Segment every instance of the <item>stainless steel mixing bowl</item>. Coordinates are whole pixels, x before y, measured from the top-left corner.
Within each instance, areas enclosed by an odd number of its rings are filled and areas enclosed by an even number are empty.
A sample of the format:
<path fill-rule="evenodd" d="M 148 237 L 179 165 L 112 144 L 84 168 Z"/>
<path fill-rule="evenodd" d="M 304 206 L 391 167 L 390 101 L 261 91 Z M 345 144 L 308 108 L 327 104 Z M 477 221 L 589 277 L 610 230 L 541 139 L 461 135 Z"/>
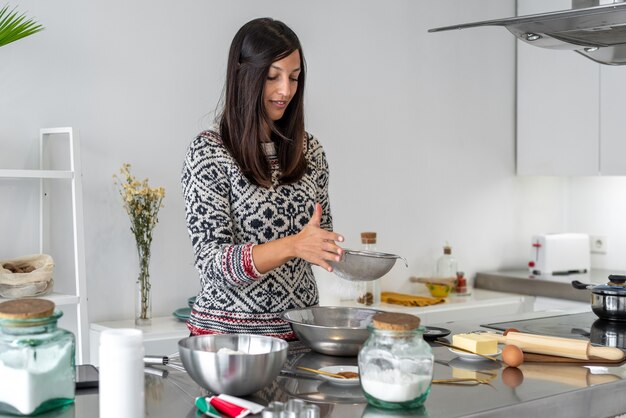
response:
<path fill-rule="evenodd" d="M 360 348 L 369 335 L 367 327 L 377 310 L 361 308 L 324 306 L 295 309 L 286 311 L 282 314 L 282 318 L 290 323 L 294 331 L 301 341 L 319 353 L 337 356 L 354 356 L 358 354 Z"/>
<path fill-rule="evenodd" d="M 329 262 L 333 268 L 333 272 L 343 279 L 354 281 L 371 281 L 379 278 L 391 270 L 398 258 L 402 259 L 408 268 L 407 260 L 398 255 L 378 252 L 350 250 L 346 249 L 339 262 Z"/>
<path fill-rule="evenodd" d="M 225 334 L 221 335 L 208 335 L 188 337 L 178 341 L 179 353 L 184 367 L 193 380 L 202 387 L 212 392 L 240 396 L 251 394 L 269 385 L 279 373 L 286 359 L 288 346 L 286 341 L 273 337 L 243 334 Z M 233 353 L 227 350 L 238 352 Z"/>

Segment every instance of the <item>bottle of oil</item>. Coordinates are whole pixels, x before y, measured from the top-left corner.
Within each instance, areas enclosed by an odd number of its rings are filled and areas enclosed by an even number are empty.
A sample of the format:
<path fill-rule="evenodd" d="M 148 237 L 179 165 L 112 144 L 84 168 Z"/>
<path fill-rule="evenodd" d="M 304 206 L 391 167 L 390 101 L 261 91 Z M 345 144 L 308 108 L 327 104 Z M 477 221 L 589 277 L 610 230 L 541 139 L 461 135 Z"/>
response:
<path fill-rule="evenodd" d="M 437 278 L 451 278 L 456 279 L 457 271 L 457 262 L 452 255 L 452 249 L 446 241 L 446 244 L 443 248 L 443 255 L 437 260 L 437 264 L 436 268 Z"/>
<path fill-rule="evenodd" d="M 357 297 L 357 303 L 369 306 L 374 305 L 379 305 L 381 302 L 380 279 L 376 279 L 376 280 L 364 282 L 359 282 L 359 291 Z M 361 234 L 362 250 L 367 251 L 377 251 L 376 245 L 377 241 L 377 232 L 362 232 Z"/>

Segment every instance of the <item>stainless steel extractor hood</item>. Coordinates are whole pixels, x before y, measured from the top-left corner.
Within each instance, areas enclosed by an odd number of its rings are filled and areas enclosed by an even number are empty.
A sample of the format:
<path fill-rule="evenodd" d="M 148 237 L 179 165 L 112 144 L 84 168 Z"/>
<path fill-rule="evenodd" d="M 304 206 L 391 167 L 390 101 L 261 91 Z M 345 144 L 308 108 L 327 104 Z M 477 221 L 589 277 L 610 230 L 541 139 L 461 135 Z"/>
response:
<path fill-rule="evenodd" d="M 626 65 L 626 2 L 615 2 L 607 4 L 588 6 L 589 4 L 598 4 L 599 0 L 573 0 L 573 7 L 587 6 L 568 10 L 463 24 L 430 29 L 429 32 L 435 32 L 484 26 L 503 26 L 519 39 L 532 45 L 553 49 L 573 50 L 601 64 L 618 65 Z"/>

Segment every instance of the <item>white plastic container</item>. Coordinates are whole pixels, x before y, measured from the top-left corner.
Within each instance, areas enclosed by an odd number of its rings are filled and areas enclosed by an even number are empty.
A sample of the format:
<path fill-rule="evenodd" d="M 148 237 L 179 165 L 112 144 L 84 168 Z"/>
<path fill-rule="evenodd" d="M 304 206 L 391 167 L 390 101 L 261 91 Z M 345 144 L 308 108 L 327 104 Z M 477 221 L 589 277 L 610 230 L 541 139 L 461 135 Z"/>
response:
<path fill-rule="evenodd" d="M 136 418 L 145 416 L 144 365 L 143 361 L 144 353 L 142 331 L 137 329 L 113 329 L 103 331 L 100 338 L 99 357 L 100 362 L 99 377 L 99 384 L 100 418 Z"/>

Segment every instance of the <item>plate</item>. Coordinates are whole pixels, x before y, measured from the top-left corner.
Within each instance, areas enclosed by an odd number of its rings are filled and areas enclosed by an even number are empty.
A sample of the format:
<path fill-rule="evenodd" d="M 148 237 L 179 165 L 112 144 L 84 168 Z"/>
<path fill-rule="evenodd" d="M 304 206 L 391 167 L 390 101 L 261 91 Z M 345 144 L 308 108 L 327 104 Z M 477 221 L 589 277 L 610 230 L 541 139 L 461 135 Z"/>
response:
<path fill-rule="evenodd" d="M 366 404 L 367 402 L 360 386 L 356 385 L 352 386 L 344 386 L 336 385 L 328 381 L 324 381 L 316 377 L 315 379 L 280 378 L 276 381 L 281 394 L 285 394 L 296 399 L 301 399 L 319 405 L 321 409 L 320 414 L 326 412 L 325 417 L 328 413 L 328 407 L 336 409 L 333 405 L 348 404 L 352 405 L 357 404 Z M 360 396 L 355 395 L 360 392 Z"/>
<path fill-rule="evenodd" d="M 318 374 L 319 378 L 323 379 L 333 384 L 346 386 L 359 385 L 360 383 L 360 378 L 348 379 L 344 379 Z M 329 366 L 318 369 L 322 371 L 335 374 L 341 372 L 350 372 L 359 373 L 358 366 Z"/>
<path fill-rule="evenodd" d="M 179 308 L 172 313 L 173 316 L 182 321 L 186 321 L 189 319 L 191 312 L 191 308 Z"/>
<path fill-rule="evenodd" d="M 502 368 L 502 364 L 498 361 L 494 361 L 487 359 L 483 359 L 477 360 L 467 361 L 459 357 L 456 357 L 448 362 L 448 366 L 455 368 L 472 371 L 493 371 Z"/>
<path fill-rule="evenodd" d="M 477 354 L 458 351 L 452 348 L 448 348 L 450 351 L 462 359 L 465 360 L 477 361 L 486 360 L 485 358 Z M 486 354 L 485 355 L 493 357 L 499 356 L 502 351 L 500 348 L 496 353 Z"/>
<path fill-rule="evenodd" d="M 321 383 L 317 388 L 320 394 L 326 395 L 326 399 L 351 399 L 356 402 L 366 401 L 364 394 L 360 385 L 337 385 L 333 383 L 327 381 Z M 358 377 L 356 380 L 359 381 Z"/>
<path fill-rule="evenodd" d="M 426 326 L 424 331 L 423 338 L 426 340 L 434 340 L 440 337 L 443 337 L 448 335 L 452 332 L 448 329 L 436 327 L 435 327 Z"/>

